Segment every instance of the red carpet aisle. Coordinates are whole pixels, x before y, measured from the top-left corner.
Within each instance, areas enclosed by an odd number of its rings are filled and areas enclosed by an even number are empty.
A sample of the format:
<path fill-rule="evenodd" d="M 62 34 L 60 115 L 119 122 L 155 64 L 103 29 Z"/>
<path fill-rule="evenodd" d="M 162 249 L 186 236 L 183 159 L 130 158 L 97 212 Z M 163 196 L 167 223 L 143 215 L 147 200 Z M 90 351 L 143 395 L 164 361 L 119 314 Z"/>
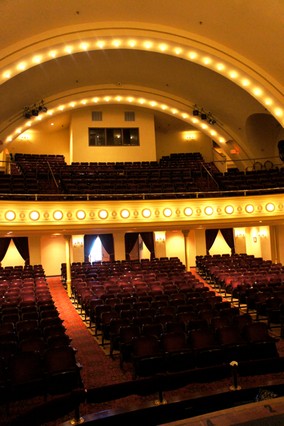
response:
<path fill-rule="evenodd" d="M 94 338 L 86 327 L 69 298 L 63 286 L 59 277 L 48 278 L 49 288 L 61 318 L 64 322 L 68 335 L 72 340 L 72 345 L 78 349 L 77 359 L 83 366 L 81 374 L 85 388 L 97 387 L 125 381 L 131 379 L 131 374 L 124 374 L 119 367 L 119 363 L 106 356 L 104 352 L 99 348 Z"/>

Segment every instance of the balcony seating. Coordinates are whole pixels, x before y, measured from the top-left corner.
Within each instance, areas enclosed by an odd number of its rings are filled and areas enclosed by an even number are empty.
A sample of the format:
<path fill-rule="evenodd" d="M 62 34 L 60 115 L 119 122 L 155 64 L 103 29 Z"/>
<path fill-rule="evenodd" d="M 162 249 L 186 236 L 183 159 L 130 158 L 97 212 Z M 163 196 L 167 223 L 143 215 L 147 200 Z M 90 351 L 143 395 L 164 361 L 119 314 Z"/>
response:
<path fill-rule="evenodd" d="M 128 199 L 191 198 L 196 197 L 196 193 L 203 192 L 199 196 L 219 196 L 221 191 L 228 191 L 230 195 L 239 195 L 248 192 L 258 194 L 272 192 L 281 192 L 284 183 L 282 170 L 271 168 L 244 172 L 236 169 L 233 174 L 230 170 L 223 174 L 211 163 L 206 163 L 200 153 L 174 153 L 163 157 L 158 161 L 126 162 L 111 163 L 101 162 L 74 162 L 69 166 L 62 155 L 17 154 L 14 157 L 14 161 L 11 175 L 0 175 L 0 198 L 29 199 L 29 195 L 36 194 L 42 199 L 55 199 L 57 194 L 61 194 L 71 199 L 77 199 L 86 198 L 87 194 L 90 199 Z"/>

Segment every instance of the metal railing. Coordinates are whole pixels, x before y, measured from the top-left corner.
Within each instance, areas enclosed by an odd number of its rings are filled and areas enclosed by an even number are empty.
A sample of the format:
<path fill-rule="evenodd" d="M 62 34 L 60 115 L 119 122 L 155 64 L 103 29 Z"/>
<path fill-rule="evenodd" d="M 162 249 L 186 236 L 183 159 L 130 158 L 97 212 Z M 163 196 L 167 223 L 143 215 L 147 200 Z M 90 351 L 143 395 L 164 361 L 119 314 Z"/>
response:
<path fill-rule="evenodd" d="M 201 198 L 224 197 L 249 196 L 254 195 L 284 194 L 284 187 L 275 187 L 273 188 L 245 189 L 219 190 L 214 191 L 206 190 L 208 191 L 171 192 L 167 193 L 163 192 L 156 193 L 152 192 L 146 193 L 84 193 L 77 194 L 71 193 L 22 193 L 0 193 L 0 202 L 5 200 L 24 201 L 74 201 L 83 200 L 87 201 L 102 200 L 142 200 L 175 199 L 196 199 Z"/>

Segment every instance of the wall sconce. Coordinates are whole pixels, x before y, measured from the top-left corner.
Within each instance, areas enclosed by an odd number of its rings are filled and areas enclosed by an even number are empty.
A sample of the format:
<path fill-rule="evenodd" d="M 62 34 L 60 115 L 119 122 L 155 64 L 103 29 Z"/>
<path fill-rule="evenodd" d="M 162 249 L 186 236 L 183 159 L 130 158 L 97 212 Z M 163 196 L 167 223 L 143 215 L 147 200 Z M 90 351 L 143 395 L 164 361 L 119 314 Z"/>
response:
<path fill-rule="evenodd" d="M 255 235 L 253 238 L 253 242 L 256 243 L 257 241 L 257 237 Z"/>
<path fill-rule="evenodd" d="M 75 239 L 74 239 L 72 243 L 74 248 L 79 248 L 83 247 L 83 239 L 77 239 L 79 238 Z"/>
<path fill-rule="evenodd" d="M 27 133 L 26 132 L 22 133 L 19 137 L 19 140 L 25 141 L 29 141 L 31 140 L 31 136 L 30 133 Z"/>
<path fill-rule="evenodd" d="M 185 138 L 186 141 L 190 141 L 195 140 L 195 134 L 193 133 L 186 133 L 184 138 Z"/>
<path fill-rule="evenodd" d="M 155 241 L 160 243 L 164 243 L 166 239 L 165 234 L 165 232 L 156 232 L 155 235 Z"/>
<path fill-rule="evenodd" d="M 244 238 L 245 236 L 245 232 L 243 231 L 235 231 L 235 237 L 240 238 Z"/>
<path fill-rule="evenodd" d="M 258 236 L 261 238 L 266 238 L 267 236 L 267 232 L 264 230 L 258 232 Z"/>

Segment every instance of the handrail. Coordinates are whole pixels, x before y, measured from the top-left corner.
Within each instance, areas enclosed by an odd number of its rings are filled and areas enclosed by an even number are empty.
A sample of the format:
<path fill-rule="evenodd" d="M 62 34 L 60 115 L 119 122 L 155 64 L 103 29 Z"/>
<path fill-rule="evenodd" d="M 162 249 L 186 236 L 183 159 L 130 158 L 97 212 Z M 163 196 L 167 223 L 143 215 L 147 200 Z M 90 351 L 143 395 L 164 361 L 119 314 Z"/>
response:
<path fill-rule="evenodd" d="M 170 390 L 176 390 L 192 383 L 215 381 L 231 377 L 231 371 L 228 364 L 204 368 L 197 371 L 184 371 L 177 373 L 170 373 L 147 378 L 88 389 L 77 389 L 42 404 L 26 412 L 13 420 L 15 426 L 25 424 L 40 424 L 56 420 L 61 416 L 69 414 L 74 409 L 75 415 L 73 420 L 61 423 L 62 426 L 70 426 L 70 424 L 109 425 L 134 424 L 138 426 L 143 425 L 153 426 L 192 417 L 257 401 L 261 389 L 265 389 L 273 397 L 280 397 L 284 395 L 284 384 L 270 378 L 267 383 L 263 380 L 261 386 L 250 386 L 240 389 L 239 387 L 233 391 L 231 386 L 227 388 L 223 385 L 212 394 L 212 390 L 193 394 L 190 399 L 180 398 L 175 398 L 171 401 L 165 401 L 163 393 Z M 110 409 L 101 411 L 81 417 L 80 410 L 80 404 L 97 404 L 127 397 L 133 395 L 144 396 L 157 394 L 157 399 L 123 409 Z M 245 370 L 245 375 L 274 373 L 283 371 L 283 358 L 261 360 L 252 360 Z M 233 377 L 231 384 L 235 385 Z M 201 374 L 198 381 L 198 374 Z"/>
<path fill-rule="evenodd" d="M 263 157 L 247 158 L 243 158 L 229 159 L 225 158 L 221 160 L 216 160 L 212 162 L 216 163 L 220 163 L 218 162 L 225 163 L 230 163 L 235 162 L 233 163 L 249 162 L 253 162 L 253 163 L 261 161 L 270 161 L 277 160 L 279 161 L 273 165 L 276 166 L 282 166 L 284 165 L 281 161 L 279 157 L 280 156 L 273 156 L 269 157 Z M 15 163 L 19 162 L 14 159 L 10 159 L 8 160 L 0 160 L 0 166 L 3 162 L 3 164 L 10 163 Z M 203 161 L 204 163 L 209 162 L 204 159 L 202 160 L 198 160 L 199 162 Z M 72 164 L 70 164 L 64 163 L 68 166 L 71 165 L 72 167 Z M 117 162 L 113 162 L 114 166 Z M 39 160 L 38 162 L 42 163 L 43 162 Z M 159 163 L 160 159 L 156 161 Z"/>
<path fill-rule="evenodd" d="M 49 162 L 47 160 L 46 162 L 47 164 L 49 169 L 54 182 L 58 190 L 59 186 L 57 182 L 52 169 Z"/>
<path fill-rule="evenodd" d="M 219 190 L 215 191 L 209 190 L 205 191 L 179 192 L 159 193 L 148 192 L 150 193 L 111 193 L 113 194 L 105 193 L 82 193 L 78 194 L 58 193 L 38 193 L 34 194 L 24 193 L 0 193 L 0 202 L 5 200 L 34 201 L 54 200 L 59 201 L 77 201 L 82 199 L 87 201 L 92 200 L 107 200 L 111 201 L 118 200 L 138 200 L 161 199 L 161 197 L 166 200 L 169 199 L 180 199 L 209 198 L 219 196 L 219 197 L 234 196 L 265 195 L 277 193 L 282 194 L 284 193 L 284 187 L 274 187 L 272 188 L 246 189 Z"/>
<path fill-rule="evenodd" d="M 210 171 L 205 165 L 206 164 L 202 163 L 202 166 L 205 170 L 212 180 L 216 185 L 216 186 L 219 190 L 220 187 L 218 183 Z"/>

